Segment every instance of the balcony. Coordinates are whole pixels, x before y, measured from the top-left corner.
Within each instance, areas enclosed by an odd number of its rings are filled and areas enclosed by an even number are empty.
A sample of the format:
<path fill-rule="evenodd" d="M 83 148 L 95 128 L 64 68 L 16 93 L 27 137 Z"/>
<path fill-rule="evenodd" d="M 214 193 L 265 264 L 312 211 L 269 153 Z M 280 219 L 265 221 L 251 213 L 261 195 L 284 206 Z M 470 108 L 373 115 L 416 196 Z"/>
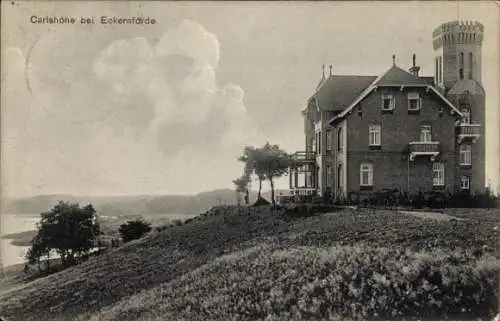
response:
<path fill-rule="evenodd" d="M 459 145 L 463 141 L 467 139 L 470 139 L 474 144 L 481 135 L 481 125 L 479 124 L 472 124 L 462 123 L 457 126 L 458 128 L 458 136 L 457 136 Z"/>
<path fill-rule="evenodd" d="M 414 161 L 417 156 L 430 156 L 432 161 L 436 160 L 435 159 L 439 154 L 439 142 L 410 142 L 409 145 L 410 161 Z"/>
<path fill-rule="evenodd" d="M 291 161 L 298 165 L 309 164 L 314 164 L 314 163 L 316 159 L 316 153 L 312 151 L 298 151 L 291 155 Z"/>
<path fill-rule="evenodd" d="M 314 188 L 296 187 L 298 188 L 291 188 L 290 191 L 290 196 L 314 196 L 318 195 L 318 189 Z"/>

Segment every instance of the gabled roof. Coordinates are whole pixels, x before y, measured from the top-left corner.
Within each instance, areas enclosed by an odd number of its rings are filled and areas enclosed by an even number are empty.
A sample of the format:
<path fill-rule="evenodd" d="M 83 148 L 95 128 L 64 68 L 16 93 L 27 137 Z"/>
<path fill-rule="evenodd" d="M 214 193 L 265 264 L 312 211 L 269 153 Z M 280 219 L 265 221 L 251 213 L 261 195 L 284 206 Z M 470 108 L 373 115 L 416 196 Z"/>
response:
<path fill-rule="evenodd" d="M 320 110 L 337 111 L 343 111 L 355 98 L 361 94 L 363 90 L 367 87 L 375 80 L 375 76 L 338 75 L 331 75 L 324 81 L 322 83 L 310 99 L 317 99 Z"/>
<path fill-rule="evenodd" d="M 415 76 L 404 70 L 394 65 L 375 83 L 379 86 L 399 86 L 403 85 L 407 86 L 416 85 L 429 85 L 428 81 L 424 79 Z"/>
<path fill-rule="evenodd" d="M 422 87 L 432 91 L 454 111 L 460 116 L 463 116 L 461 112 L 444 96 L 433 86 L 429 84 L 428 80 L 416 77 L 402 69 L 394 65 L 389 70 L 372 81 L 370 85 L 365 88 L 358 96 L 353 99 L 347 108 L 343 109 L 343 111 L 331 119 L 329 123 L 333 122 L 344 117 L 351 112 L 354 107 L 377 87 L 392 86 L 401 86 Z"/>

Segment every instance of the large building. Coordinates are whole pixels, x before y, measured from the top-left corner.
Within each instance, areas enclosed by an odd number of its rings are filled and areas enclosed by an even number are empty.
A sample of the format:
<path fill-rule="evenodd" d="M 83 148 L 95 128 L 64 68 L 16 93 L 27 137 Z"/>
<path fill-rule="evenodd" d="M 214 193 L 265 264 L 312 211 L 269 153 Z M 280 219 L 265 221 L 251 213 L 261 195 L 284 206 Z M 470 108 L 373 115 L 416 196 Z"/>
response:
<path fill-rule="evenodd" d="M 485 189 L 485 140 L 483 136 L 485 120 L 485 93 L 481 83 L 481 50 L 484 28 L 479 22 L 461 22 L 456 21 L 443 24 L 433 31 L 434 66 L 434 76 L 421 76 L 413 54 L 413 64 L 407 71 L 397 66 L 394 55 L 392 66 L 384 73 L 378 76 L 340 75 L 333 74 L 331 65 L 329 75 L 325 77 L 325 71 L 315 91 L 307 101 L 307 105 L 302 114 L 304 118 L 305 150 L 293 154 L 297 167 L 290 172 L 290 186 L 292 194 L 312 194 L 336 199 L 346 197 L 352 191 L 359 193 L 390 189 L 413 193 L 440 190 L 452 193 L 459 191 L 481 191 Z"/>

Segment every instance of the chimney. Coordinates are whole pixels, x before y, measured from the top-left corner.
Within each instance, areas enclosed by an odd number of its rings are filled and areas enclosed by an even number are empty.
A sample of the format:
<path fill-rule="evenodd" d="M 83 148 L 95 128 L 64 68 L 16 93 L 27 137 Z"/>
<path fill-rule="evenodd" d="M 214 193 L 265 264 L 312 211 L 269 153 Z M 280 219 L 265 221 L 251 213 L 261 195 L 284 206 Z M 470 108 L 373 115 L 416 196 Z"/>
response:
<path fill-rule="evenodd" d="M 416 56 L 417 55 L 413 54 L 413 65 L 409 70 L 410 73 L 414 76 L 418 78 L 419 77 L 419 73 L 420 67 L 418 66 L 416 66 Z"/>

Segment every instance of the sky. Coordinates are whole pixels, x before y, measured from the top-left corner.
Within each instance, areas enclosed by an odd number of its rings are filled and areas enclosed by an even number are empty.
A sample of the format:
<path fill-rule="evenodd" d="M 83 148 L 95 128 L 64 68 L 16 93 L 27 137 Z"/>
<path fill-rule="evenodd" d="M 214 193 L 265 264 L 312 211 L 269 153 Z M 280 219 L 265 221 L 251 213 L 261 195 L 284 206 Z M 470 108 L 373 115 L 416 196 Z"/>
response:
<path fill-rule="evenodd" d="M 500 186 L 498 140 L 500 129 L 499 5 L 494 2 L 431 2 L 245 2 L 40 2 L 6 2 L 2 1 L 1 187 L 3 197 L 61 193 L 78 195 L 189 194 L 219 188 L 233 188 L 232 180 L 242 173 L 242 165 L 236 160 L 245 145 L 263 145 L 267 140 L 290 152 L 304 149 L 303 119 L 300 113 L 320 79 L 322 64 L 333 65 L 334 74 L 380 75 L 392 66 L 392 54 L 396 55 L 396 65 L 408 69 L 414 52 L 422 75 L 433 75 L 432 31 L 441 23 L 454 20 L 478 20 L 486 27 L 483 48 L 483 85 L 486 91 L 486 115 L 487 177 L 494 186 Z M 96 17 L 94 25 L 63 25 L 30 23 L 32 15 L 42 16 Z M 157 23 L 148 25 L 105 25 L 98 23 L 101 16 L 133 17 L 138 16 L 154 18 Z M 278 188 L 286 188 L 288 180 L 281 179 Z"/>

